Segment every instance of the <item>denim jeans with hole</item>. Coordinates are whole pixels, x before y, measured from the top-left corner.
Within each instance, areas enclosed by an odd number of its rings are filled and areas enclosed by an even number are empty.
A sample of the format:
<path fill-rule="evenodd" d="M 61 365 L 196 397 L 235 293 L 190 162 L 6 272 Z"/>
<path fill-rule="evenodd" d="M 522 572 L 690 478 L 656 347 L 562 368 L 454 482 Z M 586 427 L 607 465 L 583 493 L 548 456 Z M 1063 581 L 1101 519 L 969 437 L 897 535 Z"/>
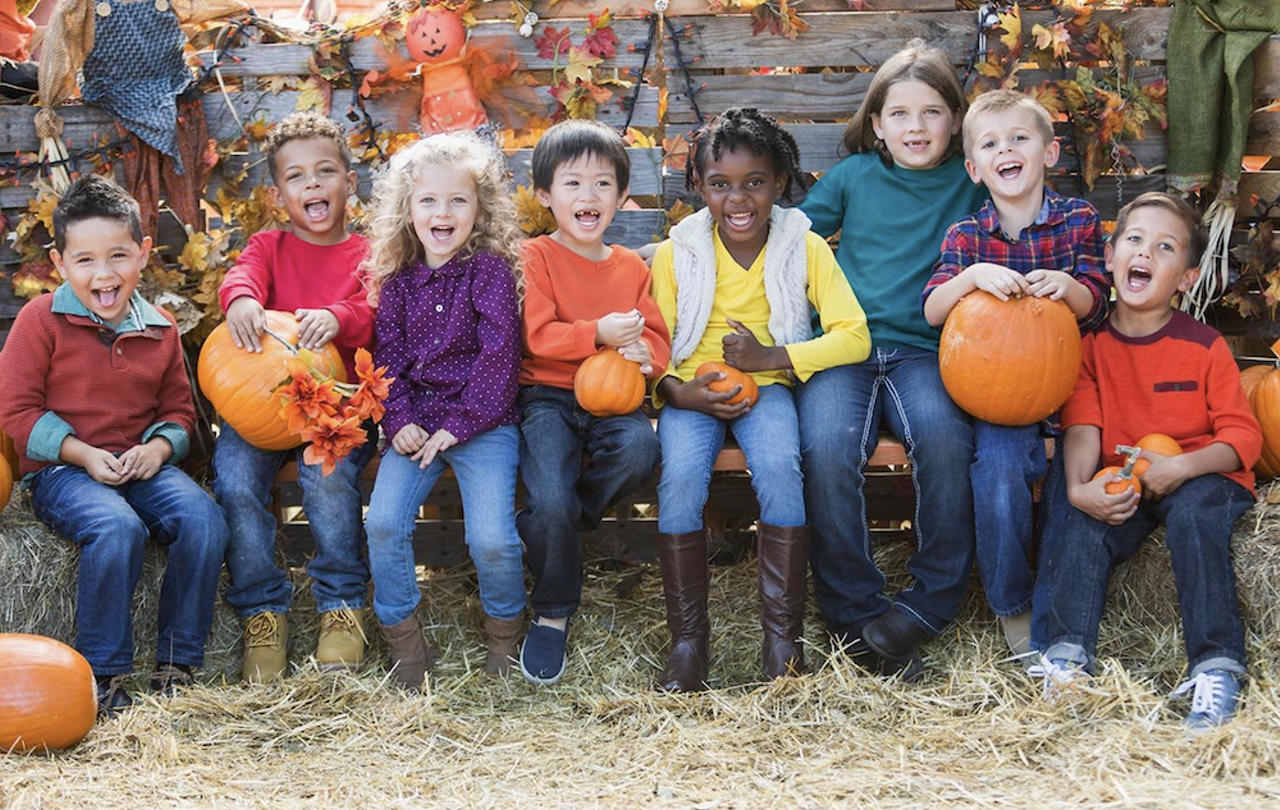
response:
<path fill-rule="evenodd" d="M 303 462 L 303 448 L 285 451 L 265 451 L 251 445 L 223 422 L 214 450 L 214 494 L 226 513 L 231 535 L 227 558 L 231 581 L 225 600 L 245 618 L 263 612 L 288 613 L 292 598 L 292 586 L 285 571 L 276 564 L 276 521 L 270 509 L 272 484 L 281 466 L 289 459 L 297 460 L 303 507 L 317 551 L 306 567 L 319 613 L 347 607 L 357 609 L 365 606 L 369 572 L 363 556 L 364 538 L 361 522 L 362 495 L 358 485 L 361 473 L 376 451 L 376 434 L 341 461 L 330 475 L 324 476 L 320 465 Z"/>
<path fill-rule="evenodd" d="M 78 636 L 76 646 L 98 676 L 125 674 L 133 670 L 134 651 L 131 614 L 133 596 L 142 570 L 144 542 L 152 535 L 167 548 L 167 561 L 158 610 L 157 660 L 199 668 L 211 626 L 220 572 L 228 538 L 228 528 L 221 509 L 207 493 L 178 468 L 165 464 L 152 479 L 111 486 L 96 481 L 82 468 L 70 465 L 43 468 L 30 484 L 36 517 L 80 547 L 76 615 Z"/>
<path fill-rule="evenodd" d="M 652 477 L 659 459 L 659 442 L 647 416 L 640 410 L 623 416 L 595 417 L 578 406 L 573 391 L 544 385 L 523 386 L 520 393 L 521 425 L 520 473 L 526 492 L 526 507 L 517 516 L 519 532 L 528 548 L 528 562 L 535 582 L 530 598 L 534 614 L 555 618 L 571 616 L 580 604 L 582 585 L 582 564 L 578 532 L 591 530 L 597 527 L 605 510 Z"/>
<path fill-rule="evenodd" d="M 1245 674 L 1245 645 L 1231 552 L 1231 538 L 1235 522 L 1254 504 L 1254 497 L 1243 487 L 1222 475 L 1211 474 L 1193 478 L 1160 500 L 1142 500 L 1136 513 L 1118 527 L 1096 520 L 1070 504 L 1065 484 L 1054 487 L 1053 516 L 1042 539 L 1033 612 L 1033 644 L 1051 659 L 1061 659 L 1092 670 L 1109 582 L 1115 565 L 1130 558 L 1158 525 L 1164 524 L 1182 618 L 1186 650 L 1193 676 L 1212 668 Z M 1152 598 L 1167 598 L 1166 594 L 1152 594 Z"/>
<path fill-rule="evenodd" d="M 941 381 L 936 353 L 912 348 L 876 349 L 867 361 L 820 371 L 796 389 L 807 506 L 811 527 L 810 556 L 818 605 L 830 632 L 859 638 L 864 624 L 893 607 L 906 612 L 932 634 L 938 634 L 959 612 L 974 555 L 974 518 L 970 468 L 975 455 L 971 419 L 952 402 Z M 884 593 L 885 577 L 873 561 L 864 490 L 864 469 L 877 444 L 882 423 L 905 445 L 917 501 L 912 523 L 918 546 L 906 564 L 914 581 L 891 602 Z"/>
<path fill-rule="evenodd" d="M 440 453 L 424 470 L 417 462 L 389 447 L 381 460 L 366 518 L 370 564 L 374 585 L 374 611 L 382 625 L 392 626 L 412 616 L 421 598 L 416 576 L 412 538 L 418 509 L 448 466 L 455 472 L 462 499 L 466 543 L 478 574 L 480 598 L 485 614 L 497 619 L 513 619 L 522 615 L 527 603 L 523 570 L 523 547 L 515 523 L 515 495 L 520 437 L 516 426 L 502 426 Z"/>
<path fill-rule="evenodd" d="M 803 526 L 806 522 L 798 437 L 797 415 L 791 390 L 780 383 L 760 386 L 758 402 L 747 413 L 729 422 L 697 411 L 665 406 L 659 416 L 658 435 L 662 449 L 662 466 L 659 483 L 659 531 L 664 534 L 681 534 L 699 531 L 703 526 L 703 513 L 714 463 L 725 439 L 726 431 L 731 431 L 744 454 L 760 509 L 760 522 L 779 527 Z"/>

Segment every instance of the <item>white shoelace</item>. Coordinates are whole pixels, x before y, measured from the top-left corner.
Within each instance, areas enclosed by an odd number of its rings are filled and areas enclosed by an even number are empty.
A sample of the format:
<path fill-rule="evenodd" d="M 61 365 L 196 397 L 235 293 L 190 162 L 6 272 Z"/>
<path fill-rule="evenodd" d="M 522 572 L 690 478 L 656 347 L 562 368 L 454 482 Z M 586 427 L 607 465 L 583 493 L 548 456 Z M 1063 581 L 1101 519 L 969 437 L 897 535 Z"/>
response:
<path fill-rule="evenodd" d="M 1071 666 L 1063 666 L 1041 655 L 1038 663 L 1027 668 L 1027 674 L 1034 678 L 1042 678 L 1044 682 L 1044 693 L 1047 698 L 1054 696 L 1059 688 L 1082 677 L 1084 673 L 1081 669 Z"/>
<path fill-rule="evenodd" d="M 1191 713 L 1206 713 L 1220 706 L 1225 696 L 1226 688 L 1225 677 L 1220 675 L 1212 675 L 1207 672 L 1203 672 L 1178 686 L 1172 693 L 1170 697 L 1177 697 L 1193 689 Z"/>

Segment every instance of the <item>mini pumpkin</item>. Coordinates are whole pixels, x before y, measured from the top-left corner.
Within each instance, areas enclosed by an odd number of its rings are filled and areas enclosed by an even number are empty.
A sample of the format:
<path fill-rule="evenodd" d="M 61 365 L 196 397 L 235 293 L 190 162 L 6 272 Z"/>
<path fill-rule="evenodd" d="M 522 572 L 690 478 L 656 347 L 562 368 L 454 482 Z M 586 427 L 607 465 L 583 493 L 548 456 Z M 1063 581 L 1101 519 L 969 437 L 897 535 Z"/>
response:
<path fill-rule="evenodd" d="M 1165 457 L 1181 455 L 1183 451 L 1177 441 L 1165 434 L 1153 433 L 1140 438 L 1135 446 L 1141 449 L 1144 453 L 1148 451 Z M 1140 479 L 1151 466 L 1151 460 L 1141 455 L 1135 462 L 1133 469 L 1133 474 Z"/>
<path fill-rule="evenodd" d="M 736 404 L 745 400 L 749 406 L 754 406 L 759 396 L 758 385 L 751 375 L 722 362 L 714 361 L 709 361 L 700 365 L 695 372 L 695 376 L 701 376 L 712 373 L 721 373 L 725 375 L 723 379 L 711 382 L 708 387 L 712 390 L 721 393 L 732 390 L 735 386 L 742 385 L 742 390 L 726 402 L 730 404 Z"/>
<path fill-rule="evenodd" d="M 11 469 L 9 462 L 4 458 L 0 458 L 0 512 L 4 509 L 11 497 L 17 470 Z"/>
<path fill-rule="evenodd" d="M 1140 495 L 1143 489 L 1137 476 L 1130 474 L 1108 483 L 1105 487 L 1107 494 L 1119 494 L 1131 489 Z M 1092 480 L 1099 479 L 1112 474 L 1121 474 L 1122 468 L 1118 466 L 1107 466 L 1097 472 Z"/>
<path fill-rule="evenodd" d="M 981 290 L 966 295 L 949 314 L 942 332 L 939 354 L 940 371 L 945 387 L 956 404 L 971 415 L 994 424 L 1012 426 L 1031 425 L 1048 417 L 1064 403 L 1074 389 L 1081 363 L 1081 338 L 1075 316 L 1064 302 L 1029 296 L 1003 301 Z"/>
<path fill-rule="evenodd" d="M 20 468 L 20 459 L 15 444 L 10 436 L 2 431 L 0 431 L 0 454 L 9 464 L 12 472 L 15 477 L 18 475 Z"/>
<path fill-rule="evenodd" d="M 627 360 L 615 348 L 606 348 L 581 363 L 574 377 L 574 392 L 578 403 L 586 411 L 597 417 L 631 414 L 642 405 L 645 393 L 645 379 L 637 363 Z"/>
<path fill-rule="evenodd" d="M 200 353 L 197 372 L 201 390 L 224 420 L 248 443 L 262 450 L 282 450 L 294 448 L 302 443 L 300 436 L 289 431 L 286 421 L 280 417 L 280 403 L 273 393 L 288 377 L 285 364 L 294 355 L 298 345 L 298 322 L 293 314 L 267 310 L 267 332 L 261 337 L 262 352 L 254 353 L 237 348 L 225 322 L 216 327 L 206 340 Z M 324 374 L 346 382 L 345 369 L 337 349 L 331 343 L 312 353 L 312 366 Z"/>
<path fill-rule="evenodd" d="M 13 750 L 22 752 L 44 749 L 57 750 L 75 745 L 89 732 L 95 720 L 97 707 L 97 692 L 91 667 L 80 653 L 59 641 L 41 636 L 24 634 L 0 634 L 0 751 Z"/>

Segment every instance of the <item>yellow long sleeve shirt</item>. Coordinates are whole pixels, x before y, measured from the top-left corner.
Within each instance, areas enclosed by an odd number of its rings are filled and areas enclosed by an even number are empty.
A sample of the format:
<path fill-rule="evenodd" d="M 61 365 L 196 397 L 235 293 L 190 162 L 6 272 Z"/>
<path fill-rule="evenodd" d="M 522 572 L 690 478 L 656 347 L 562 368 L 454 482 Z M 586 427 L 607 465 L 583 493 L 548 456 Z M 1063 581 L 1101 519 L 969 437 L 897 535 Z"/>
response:
<path fill-rule="evenodd" d="M 777 370 L 751 373 L 758 385 L 780 384 L 792 385 L 792 374 L 802 382 L 823 369 L 865 360 L 870 354 L 871 341 L 865 314 L 825 240 L 810 231 L 804 240 L 807 254 L 807 298 L 818 314 L 824 334 L 810 340 L 785 346 L 794 370 Z M 765 250 L 745 269 L 733 258 L 720 239 L 717 228 L 713 230 L 716 264 L 715 294 L 708 323 L 695 352 L 678 365 L 669 365 L 667 374 L 688 382 L 702 362 L 723 360 L 723 337 L 734 332 L 727 322 L 730 317 L 746 326 L 765 347 L 777 345 L 768 328 L 771 312 L 764 285 Z M 675 278 L 673 242 L 668 241 L 659 246 L 652 265 L 652 291 L 671 334 L 675 334 L 678 290 Z"/>

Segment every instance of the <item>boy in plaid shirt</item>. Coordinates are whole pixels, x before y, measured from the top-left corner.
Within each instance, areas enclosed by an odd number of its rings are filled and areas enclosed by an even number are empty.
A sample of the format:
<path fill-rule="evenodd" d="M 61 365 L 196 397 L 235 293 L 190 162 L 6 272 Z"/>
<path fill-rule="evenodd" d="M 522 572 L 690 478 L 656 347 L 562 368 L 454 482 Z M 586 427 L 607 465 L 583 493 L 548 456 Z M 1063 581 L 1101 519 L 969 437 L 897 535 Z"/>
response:
<path fill-rule="evenodd" d="M 966 167 L 974 183 L 984 183 L 992 196 L 979 212 L 952 225 L 943 240 L 940 259 L 922 295 L 923 314 L 932 325 L 940 327 L 962 296 L 981 289 L 1003 300 L 1025 294 L 1065 301 L 1077 317 L 1082 333 L 1100 326 L 1107 314 L 1111 287 L 1103 265 L 1103 242 L 1098 213 L 1087 201 L 1059 196 L 1044 186 L 1045 169 L 1056 164 L 1059 154 L 1048 112 L 1035 100 L 1017 91 L 998 90 L 981 95 L 969 109 L 962 128 Z M 992 610 L 1000 618 L 1009 647 L 1022 657 L 1030 653 L 1030 613 L 1034 581 L 1030 563 L 1032 524 L 1032 484 L 1044 475 L 1047 464 L 1039 425 L 1006 427 L 975 420 L 975 459 L 970 470 L 975 494 L 977 566 Z"/>

